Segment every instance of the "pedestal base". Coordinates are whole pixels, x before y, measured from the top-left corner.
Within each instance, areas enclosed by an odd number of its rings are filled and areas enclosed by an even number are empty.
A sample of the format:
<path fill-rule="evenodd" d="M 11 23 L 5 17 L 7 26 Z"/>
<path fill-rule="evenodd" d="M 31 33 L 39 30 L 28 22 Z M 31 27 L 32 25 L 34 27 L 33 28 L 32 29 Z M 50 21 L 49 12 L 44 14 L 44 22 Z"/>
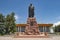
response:
<path fill-rule="evenodd" d="M 13 37 L 18 38 L 48 38 L 50 37 L 46 34 L 48 33 L 43 32 L 39 32 L 41 33 L 37 35 L 30 35 L 22 34 L 19 32 L 15 33 L 18 34 Z M 24 32 L 23 31 L 23 33 L 24 33 Z"/>
<path fill-rule="evenodd" d="M 40 34 L 39 31 L 38 25 L 36 21 L 36 18 L 32 17 L 34 18 L 28 18 L 27 21 L 27 25 L 25 30 L 25 34 L 28 35 L 36 35 Z"/>
<path fill-rule="evenodd" d="M 40 34 L 42 35 L 19 35 L 13 36 L 16 38 L 49 38 L 49 36 L 44 34 Z"/>

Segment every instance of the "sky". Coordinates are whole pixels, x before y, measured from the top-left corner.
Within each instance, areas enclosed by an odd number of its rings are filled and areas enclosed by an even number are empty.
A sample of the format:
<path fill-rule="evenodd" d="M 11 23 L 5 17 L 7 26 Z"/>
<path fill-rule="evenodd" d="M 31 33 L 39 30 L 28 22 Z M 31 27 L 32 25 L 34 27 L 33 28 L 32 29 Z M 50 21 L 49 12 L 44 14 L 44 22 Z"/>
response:
<path fill-rule="evenodd" d="M 34 12 L 35 15 L 34 15 L 36 18 L 37 23 L 41 23 L 46 24 L 44 23 L 48 24 L 46 23 L 52 23 L 52 24 L 57 22 L 60 23 L 60 0 L 0 0 L 0 13 L 2 13 L 5 17 L 8 13 L 9 14 L 12 12 L 16 13 L 15 14 L 16 23 L 18 24 L 22 24 L 27 22 L 28 14 L 28 8 L 30 4 L 31 3 L 32 3 L 35 9 Z"/>

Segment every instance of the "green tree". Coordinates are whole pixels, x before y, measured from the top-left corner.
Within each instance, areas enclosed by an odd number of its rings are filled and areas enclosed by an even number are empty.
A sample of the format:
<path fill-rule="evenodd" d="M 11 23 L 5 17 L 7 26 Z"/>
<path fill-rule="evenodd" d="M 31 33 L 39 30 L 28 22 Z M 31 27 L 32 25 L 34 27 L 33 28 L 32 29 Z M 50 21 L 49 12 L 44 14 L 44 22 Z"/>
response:
<path fill-rule="evenodd" d="M 5 33 L 5 18 L 1 13 L 0 15 L 0 35 L 6 34 Z"/>
<path fill-rule="evenodd" d="M 60 25 L 58 25 L 54 27 L 54 31 L 56 32 L 60 32 Z"/>
<path fill-rule="evenodd" d="M 12 13 L 7 15 L 6 18 L 6 34 L 14 33 L 16 30 L 15 18 L 14 15 L 15 17 L 15 13 L 13 11 Z"/>
<path fill-rule="evenodd" d="M 11 33 L 10 32 L 10 17 L 9 13 L 6 17 L 5 23 L 6 29 L 5 27 L 6 33 L 7 34 Z"/>
<path fill-rule="evenodd" d="M 11 17 L 10 27 L 11 25 L 10 30 L 11 34 L 12 33 L 16 32 L 16 28 L 15 19 L 14 15 L 15 17 L 15 13 L 13 11 L 10 15 Z"/>

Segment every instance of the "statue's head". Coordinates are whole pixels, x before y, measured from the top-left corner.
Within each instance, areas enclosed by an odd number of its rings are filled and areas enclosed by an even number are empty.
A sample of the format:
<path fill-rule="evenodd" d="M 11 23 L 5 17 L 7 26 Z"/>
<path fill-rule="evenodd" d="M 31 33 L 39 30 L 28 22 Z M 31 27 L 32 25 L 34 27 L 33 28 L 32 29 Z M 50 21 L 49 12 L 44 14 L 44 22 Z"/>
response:
<path fill-rule="evenodd" d="M 34 9 L 34 7 L 31 2 L 29 7 L 32 9 Z"/>
<path fill-rule="evenodd" d="M 32 3 L 29 5 L 32 6 Z"/>

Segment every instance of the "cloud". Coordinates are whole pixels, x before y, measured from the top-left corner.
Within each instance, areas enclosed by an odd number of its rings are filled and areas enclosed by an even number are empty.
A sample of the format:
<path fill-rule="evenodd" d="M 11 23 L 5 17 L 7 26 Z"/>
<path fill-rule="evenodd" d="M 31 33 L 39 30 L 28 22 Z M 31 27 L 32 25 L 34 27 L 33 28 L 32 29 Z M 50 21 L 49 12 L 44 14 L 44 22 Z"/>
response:
<path fill-rule="evenodd" d="M 17 24 L 23 22 L 21 21 L 22 17 L 18 15 L 16 15 L 14 16 L 16 20 L 15 23 Z"/>
<path fill-rule="evenodd" d="M 18 16 L 16 15 L 14 16 L 17 21 L 18 17 Z"/>
<path fill-rule="evenodd" d="M 54 22 L 53 27 L 59 25 L 60 25 L 60 21 L 59 21 L 55 23 Z"/>
<path fill-rule="evenodd" d="M 19 17 L 16 15 L 14 16 L 16 20 L 16 24 L 19 20 Z"/>

